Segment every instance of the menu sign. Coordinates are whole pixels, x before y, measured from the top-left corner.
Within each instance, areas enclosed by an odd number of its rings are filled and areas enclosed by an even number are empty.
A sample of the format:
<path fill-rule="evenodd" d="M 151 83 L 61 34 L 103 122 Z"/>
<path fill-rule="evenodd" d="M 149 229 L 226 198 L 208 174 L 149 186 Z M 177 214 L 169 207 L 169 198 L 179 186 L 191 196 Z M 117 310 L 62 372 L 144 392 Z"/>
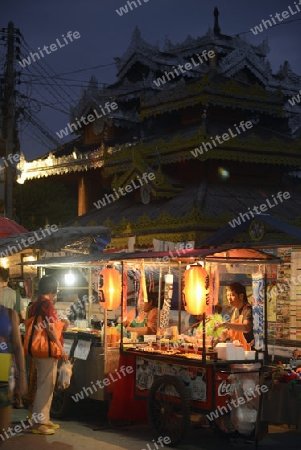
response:
<path fill-rule="evenodd" d="M 90 352 L 91 345 L 91 341 L 83 340 L 79 340 L 77 344 L 76 348 L 74 352 L 74 357 L 79 359 L 86 360 L 87 360 L 88 356 Z"/>

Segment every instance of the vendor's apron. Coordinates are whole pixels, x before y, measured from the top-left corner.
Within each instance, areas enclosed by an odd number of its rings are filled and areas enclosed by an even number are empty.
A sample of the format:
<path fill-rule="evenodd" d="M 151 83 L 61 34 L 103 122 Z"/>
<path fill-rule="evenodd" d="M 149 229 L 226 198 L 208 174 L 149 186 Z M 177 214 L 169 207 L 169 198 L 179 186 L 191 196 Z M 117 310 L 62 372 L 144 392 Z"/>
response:
<path fill-rule="evenodd" d="M 131 327 L 138 328 L 145 327 L 147 322 L 148 315 L 147 315 L 142 322 L 138 322 L 137 323 L 136 318 L 131 322 L 129 326 Z M 143 342 L 144 340 L 143 336 L 138 335 L 137 339 L 138 341 L 139 342 Z"/>
<path fill-rule="evenodd" d="M 251 349 L 251 344 L 247 342 L 245 338 L 244 333 L 239 331 L 229 330 L 229 336 L 232 343 L 235 340 L 239 340 L 240 342 L 243 346 L 244 350 L 250 351 Z M 241 314 L 237 319 L 233 321 L 231 319 L 231 323 L 238 324 L 242 324 L 243 322 L 243 315 Z"/>

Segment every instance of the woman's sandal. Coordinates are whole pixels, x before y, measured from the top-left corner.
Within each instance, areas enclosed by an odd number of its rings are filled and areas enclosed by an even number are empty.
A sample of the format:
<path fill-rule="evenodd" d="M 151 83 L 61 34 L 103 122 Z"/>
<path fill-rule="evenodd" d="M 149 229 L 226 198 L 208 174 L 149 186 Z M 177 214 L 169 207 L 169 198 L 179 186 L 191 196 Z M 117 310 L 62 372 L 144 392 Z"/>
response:
<path fill-rule="evenodd" d="M 46 424 L 44 424 L 47 428 L 51 429 L 56 430 L 60 428 L 60 425 L 58 424 L 54 424 L 54 423 L 50 421 Z"/>
<path fill-rule="evenodd" d="M 37 428 L 33 428 L 32 431 L 33 434 L 52 435 L 55 433 L 55 430 L 47 427 L 46 425 L 41 425 Z"/>

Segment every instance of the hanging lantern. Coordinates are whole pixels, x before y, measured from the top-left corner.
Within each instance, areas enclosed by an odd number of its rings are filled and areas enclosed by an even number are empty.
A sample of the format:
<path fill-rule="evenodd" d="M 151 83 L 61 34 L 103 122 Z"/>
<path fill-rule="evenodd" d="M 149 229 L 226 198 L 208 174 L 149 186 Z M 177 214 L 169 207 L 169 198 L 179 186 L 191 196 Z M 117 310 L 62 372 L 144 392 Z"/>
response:
<path fill-rule="evenodd" d="M 104 269 L 99 272 L 99 304 L 108 310 L 113 310 L 118 308 L 121 304 L 122 284 L 121 279 L 121 275 L 117 269 L 110 267 Z"/>
<path fill-rule="evenodd" d="M 203 267 L 199 266 L 190 266 L 190 268 L 185 271 L 184 276 L 184 280 L 183 299 L 185 310 L 189 313 L 193 315 L 199 315 L 205 313 L 207 304 L 209 301 L 209 277 L 207 271 Z"/>

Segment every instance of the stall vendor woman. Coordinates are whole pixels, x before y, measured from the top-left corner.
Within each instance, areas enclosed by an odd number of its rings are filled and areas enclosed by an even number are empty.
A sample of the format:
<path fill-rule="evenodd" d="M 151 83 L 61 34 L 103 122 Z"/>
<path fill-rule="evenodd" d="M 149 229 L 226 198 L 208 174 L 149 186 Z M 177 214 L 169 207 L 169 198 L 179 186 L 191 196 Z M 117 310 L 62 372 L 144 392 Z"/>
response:
<path fill-rule="evenodd" d="M 216 325 L 215 328 L 224 327 L 228 329 L 222 334 L 221 340 L 225 340 L 229 339 L 232 341 L 239 340 L 245 350 L 251 350 L 254 343 L 253 325 L 252 308 L 251 304 L 247 301 L 246 288 L 241 283 L 235 282 L 229 285 L 227 289 L 227 297 L 231 306 L 234 307 L 230 322 L 222 322 Z"/>
<path fill-rule="evenodd" d="M 138 340 L 142 340 L 143 335 L 148 335 L 156 334 L 157 326 L 157 316 L 158 312 L 157 303 L 158 300 L 157 293 L 151 292 L 153 293 L 149 293 L 148 302 L 142 302 L 140 312 L 139 310 L 137 317 L 135 317 L 135 308 L 130 310 L 125 321 L 124 320 L 124 325 L 128 333 L 135 332 L 138 334 Z"/>

